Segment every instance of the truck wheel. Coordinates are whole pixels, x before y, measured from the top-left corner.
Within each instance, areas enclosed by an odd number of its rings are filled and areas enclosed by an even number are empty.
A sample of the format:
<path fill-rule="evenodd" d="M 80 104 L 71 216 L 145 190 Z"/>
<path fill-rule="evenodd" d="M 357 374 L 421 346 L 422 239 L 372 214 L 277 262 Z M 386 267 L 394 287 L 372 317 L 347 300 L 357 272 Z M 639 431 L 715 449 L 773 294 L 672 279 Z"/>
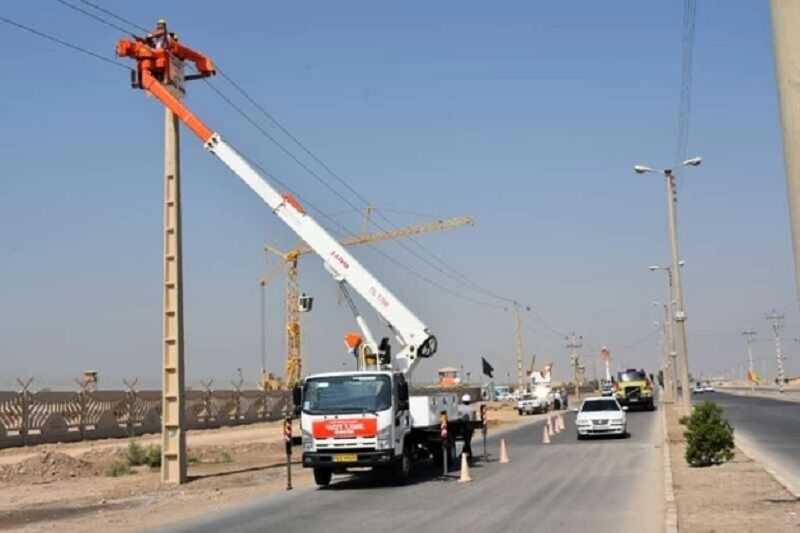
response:
<path fill-rule="evenodd" d="M 314 478 L 315 482 L 318 486 L 325 487 L 329 485 L 332 477 L 332 471 L 330 470 L 318 468 L 313 469 Z"/>
<path fill-rule="evenodd" d="M 519 415 L 522 416 L 524 414 L 522 409 L 519 409 L 518 412 Z"/>
<path fill-rule="evenodd" d="M 397 483 L 402 485 L 408 483 L 410 479 L 412 470 L 412 461 L 411 454 L 407 446 L 404 447 L 402 455 L 397 462 L 394 469 L 394 476 Z"/>

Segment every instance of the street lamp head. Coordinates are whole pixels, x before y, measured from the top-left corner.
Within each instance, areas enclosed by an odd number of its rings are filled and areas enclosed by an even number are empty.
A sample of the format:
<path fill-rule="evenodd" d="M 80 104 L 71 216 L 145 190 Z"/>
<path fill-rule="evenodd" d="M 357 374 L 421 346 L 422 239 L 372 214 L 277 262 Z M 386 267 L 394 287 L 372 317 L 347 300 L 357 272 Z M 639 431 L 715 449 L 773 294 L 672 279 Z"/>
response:
<path fill-rule="evenodd" d="M 678 263 L 679 267 L 683 267 L 686 263 L 686 261 L 684 260 L 680 260 Z"/>
<path fill-rule="evenodd" d="M 664 268 L 657 265 L 652 265 L 648 267 L 650 271 L 655 271 Z"/>
<path fill-rule="evenodd" d="M 682 162 L 682 165 L 687 166 L 699 166 L 702 162 L 702 158 L 700 157 L 695 157 L 690 159 L 689 159 Z"/>
<path fill-rule="evenodd" d="M 649 167 L 641 165 L 635 165 L 633 168 L 636 173 L 641 174 L 651 172 L 655 172 L 655 170 Z"/>

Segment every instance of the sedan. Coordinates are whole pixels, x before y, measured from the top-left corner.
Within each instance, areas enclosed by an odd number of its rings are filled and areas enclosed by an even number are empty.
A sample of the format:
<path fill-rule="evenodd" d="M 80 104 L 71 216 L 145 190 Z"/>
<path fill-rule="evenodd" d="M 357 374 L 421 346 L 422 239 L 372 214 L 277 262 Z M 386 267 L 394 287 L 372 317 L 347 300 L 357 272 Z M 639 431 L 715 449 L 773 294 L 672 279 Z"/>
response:
<path fill-rule="evenodd" d="M 582 439 L 587 436 L 614 435 L 623 437 L 627 436 L 627 425 L 626 408 L 621 407 L 616 399 L 604 397 L 592 397 L 584 400 L 577 412 L 576 420 L 577 438 Z"/>

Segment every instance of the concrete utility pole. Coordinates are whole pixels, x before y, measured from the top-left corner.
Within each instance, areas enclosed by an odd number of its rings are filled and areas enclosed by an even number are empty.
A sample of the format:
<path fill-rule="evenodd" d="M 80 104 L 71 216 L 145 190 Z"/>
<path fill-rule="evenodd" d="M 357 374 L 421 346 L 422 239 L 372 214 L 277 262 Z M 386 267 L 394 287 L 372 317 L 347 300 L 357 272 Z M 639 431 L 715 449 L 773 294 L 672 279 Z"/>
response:
<path fill-rule="evenodd" d="M 579 393 L 579 358 L 577 350 L 582 347 L 582 336 L 577 336 L 573 332 L 570 337 L 566 337 L 567 343 L 566 347 L 571 350 L 571 354 L 570 358 L 574 373 L 574 378 L 575 396 L 578 397 Z"/>
<path fill-rule="evenodd" d="M 184 338 L 183 315 L 182 252 L 180 177 L 180 164 L 179 119 L 171 110 L 165 109 L 165 194 L 164 217 L 164 275 L 163 298 L 163 370 L 162 415 L 162 455 L 161 478 L 164 483 L 183 484 L 186 479 L 186 441 L 184 415 Z"/>
<path fill-rule="evenodd" d="M 664 343 L 663 347 L 664 365 L 664 385 L 665 403 L 671 403 L 675 401 L 675 369 L 676 357 L 674 339 L 671 317 L 670 305 L 667 303 L 662 304 L 664 315 L 662 338 Z"/>
<path fill-rule="evenodd" d="M 755 389 L 755 384 L 753 380 L 754 374 L 754 364 L 752 348 L 752 343 L 757 333 L 752 330 L 742 331 L 742 335 L 745 336 L 748 352 L 748 381 L 750 384 L 751 391 Z"/>
<path fill-rule="evenodd" d="M 517 384 L 518 390 L 521 394 L 525 389 L 523 363 L 523 346 L 521 328 L 520 306 L 514 303 L 515 321 L 516 349 L 517 371 Z"/>
<path fill-rule="evenodd" d="M 770 0 L 776 74 L 782 126 L 782 132 L 789 207 L 791 223 L 795 264 L 796 288 L 800 292 L 800 34 L 797 30 L 800 25 L 800 3 L 795 0 Z"/>
<path fill-rule="evenodd" d="M 783 362 L 785 358 L 783 357 L 781 349 L 779 334 L 783 326 L 782 321 L 784 319 L 784 315 L 777 313 L 774 309 L 766 318 L 771 321 L 772 328 L 774 333 L 777 365 L 777 375 L 779 386 L 779 392 L 784 393 L 784 371 Z"/>

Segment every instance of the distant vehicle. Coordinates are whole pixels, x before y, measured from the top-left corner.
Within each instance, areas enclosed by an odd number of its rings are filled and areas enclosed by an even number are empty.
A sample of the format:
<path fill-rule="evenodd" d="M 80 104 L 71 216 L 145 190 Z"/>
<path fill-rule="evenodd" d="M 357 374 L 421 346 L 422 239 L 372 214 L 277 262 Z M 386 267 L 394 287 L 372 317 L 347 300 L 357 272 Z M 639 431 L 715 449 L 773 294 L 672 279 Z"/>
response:
<path fill-rule="evenodd" d="M 549 410 L 549 405 L 546 399 L 540 398 L 533 394 L 524 394 L 517 403 L 517 408 L 519 415 L 543 413 L 547 413 Z"/>
<path fill-rule="evenodd" d="M 609 382 L 604 382 L 601 386 L 601 395 L 604 397 L 610 397 L 614 395 L 614 387 L 613 383 Z"/>
<path fill-rule="evenodd" d="M 496 396 L 497 401 L 506 401 L 510 402 L 512 401 L 516 401 L 516 397 L 513 393 L 509 392 L 505 392 Z"/>
<path fill-rule="evenodd" d="M 697 382 L 691 391 L 696 394 L 701 394 L 705 392 L 705 387 L 701 384 L 703 383 Z"/>
<path fill-rule="evenodd" d="M 714 392 L 715 390 L 715 388 L 709 383 L 708 383 L 704 385 L 704 392 Z"/>
<path fill-rule="evenodd" d="M 652 382 L 644 370 L 640 369 L 627 369 L 618 373 L 615 397 L 621 406 L 640 406 L 651 411 L 655 408 L 654 404 L 653 387 Z"/>
<path fill-rule="evenodd" d="M 502 385 L 494 386 L 494 391 L 496 400 L 501 401 L 508 401 L 512 399 L 512 394 L 509 386 Z"/>
<path fill-rule="evenodd" d="M 627 436 L 627 417 L 625 412 L 628 407 L 622 407 L 615 398 L 603 397 L 591 397 L 584 400 L 577 411 L 576 424 L 577 438 L 580 440 L 588 436 L 615 435 L 623 437 Z"/>

